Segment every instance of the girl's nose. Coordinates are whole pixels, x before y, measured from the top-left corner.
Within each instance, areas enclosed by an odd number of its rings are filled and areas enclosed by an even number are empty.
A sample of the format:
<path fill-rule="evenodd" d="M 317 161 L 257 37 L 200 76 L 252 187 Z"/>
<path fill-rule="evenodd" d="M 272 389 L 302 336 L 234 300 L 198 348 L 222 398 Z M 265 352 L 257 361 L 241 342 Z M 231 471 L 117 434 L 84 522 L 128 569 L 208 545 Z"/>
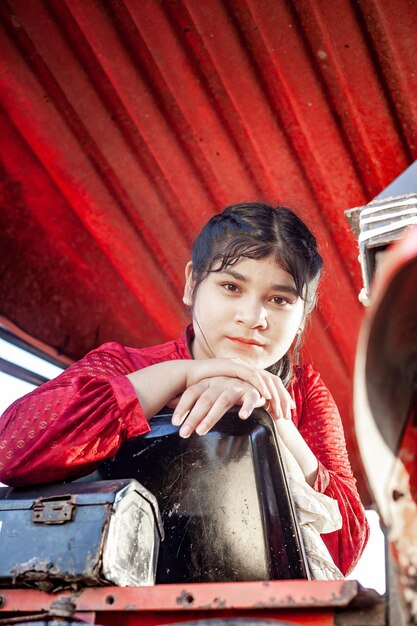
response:
<path fill-rule="evenodd" d="M 267 313 L 263 303 L 250 301 L 245 302 L 241 301 L 241 305 L 236 314 L 236 321 L 250 328 L 266 328 L 267 324 Z"/>

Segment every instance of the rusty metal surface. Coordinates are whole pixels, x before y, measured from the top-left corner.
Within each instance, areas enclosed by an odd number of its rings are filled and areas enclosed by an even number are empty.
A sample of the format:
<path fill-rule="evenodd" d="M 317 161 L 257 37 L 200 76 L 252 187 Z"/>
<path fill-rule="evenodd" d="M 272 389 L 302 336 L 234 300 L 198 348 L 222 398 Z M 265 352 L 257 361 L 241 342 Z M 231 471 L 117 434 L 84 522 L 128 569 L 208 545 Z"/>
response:
<path fill-rule="evenodd" d="M 41 497 L 34 501 L 32 515 L 32 522 L 36 523 L 53 524 L 62 524 L 72 520 L 75 512 L 76 505 L 74 501 L 76 499 L 72 496 L 67 496 L 63 498 L 57 497 L 45 498 Z"/>
<path fill-rule="evenodd" d="M 59 594 L 72 600 L 78 611 L 213 611 L 235 609 L 260 609 L 340 607 L 349 605 L 358 593 L 359 585 L 356 581 L 268 581 L 270 582 L 208 583 L 195 583 L 188 588 L 184 585 L 157 585 L 152 587 L 132 588 L 109 587 L 87 588 L 79 592 Z M 49 610 L 51 603 L 57 599 L 57 595 L 49 594 L 35 590 L 11 589 L 2 589 L 0 595 L 4 599 L 0 603 L 0 612 L 32 612 Z"/>
<path fill-rule="evenodd" d="M 88 0 L 2 0 L 0 7 L 0 109 L 2 204 L 0 215 L 0 314 L 71 359 L 109 339 L 138 346 L 161 342 L 180 333 L 187 318 L 181 302 L 183 271 L 193 236 L 207 218 L 227 204 L 245 199 L 261 199 L 297 207 L 318 235 L 328 271 L 324 280 L 320 307 L 305 351 L 330 387 L 340 407 L 355 470 L 359 470 L 350 405 L 352 372 L 356 338 L 363 311 L 357 301 L 360 282 L 356 245 L 342 210 L 366 203 L 394 179 L 417 156 L 416 39 L 417 4 L 408 0 L 278 0 L 161 0 Z"/>

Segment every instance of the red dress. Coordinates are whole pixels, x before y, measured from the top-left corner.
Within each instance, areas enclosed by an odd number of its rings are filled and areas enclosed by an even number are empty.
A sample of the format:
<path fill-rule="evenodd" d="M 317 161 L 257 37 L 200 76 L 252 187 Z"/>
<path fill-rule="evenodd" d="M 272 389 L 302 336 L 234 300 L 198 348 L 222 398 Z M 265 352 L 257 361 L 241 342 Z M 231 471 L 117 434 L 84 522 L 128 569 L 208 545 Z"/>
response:
<path fill-rule="evenodd" d="M 12 404 L 5 412 L 0 420 L 0 481 L 12 486 L 25 486 L 71 479 L 92 472 L 102 459 L 113 457 L 123 442 L 151 430 L 134 390 L 126 375 L 142 368 L 168 360 L 192 358 L 185 335 L 178 340 L 153 347 L 140 349 L 124 347 L 116 343 L 108 343 L 89 353 L 58 376 Z M 351 571 L 362 552 L 367 540 L 369 531 L 364 509 L 359 498 L 347 455 L 341 420 L 333 398 L 318 374 L 309 365 L 296 368 L 292 384 L 289 390 L 296 403 L 293 421 L 319 461 L 319 472 L 313 488 L 337 500 L 343 521 L 341 530 L 322 536 L 337 566 L 345 574 Z"/>

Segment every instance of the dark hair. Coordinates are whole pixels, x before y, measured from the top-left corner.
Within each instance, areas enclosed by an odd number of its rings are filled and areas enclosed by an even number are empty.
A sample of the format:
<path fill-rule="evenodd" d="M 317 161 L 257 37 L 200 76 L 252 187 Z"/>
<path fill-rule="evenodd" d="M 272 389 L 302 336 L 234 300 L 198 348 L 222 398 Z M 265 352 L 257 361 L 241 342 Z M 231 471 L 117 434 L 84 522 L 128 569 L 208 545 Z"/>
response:
<path fill-rule="evenodd" d="M 298 295 L 305 301 L 304 320 L 313 311 L 317 298 L 317 290 L 322 264 L 322 259 L 317 250 L 317 240 L 301 219 L 290 209 L 279 206 L 275 208 L 263 203 L 249 202 L 229 206 L 221 213 L 211 218 L 195 241 L 192 251 L 193 277 L 194 291 L 210 272 L 219 272 L 235 264 L 242 258 L 262 259 L 273 255 L 278 266 L 288 272 L 293 278 Z M 286 386 L 290 383 L 292 376 L 292 356 L 288 353 L 267 370 L 279 375 Z M 297 358 L 301 338 L 299 334 L 294 351 Z"/>

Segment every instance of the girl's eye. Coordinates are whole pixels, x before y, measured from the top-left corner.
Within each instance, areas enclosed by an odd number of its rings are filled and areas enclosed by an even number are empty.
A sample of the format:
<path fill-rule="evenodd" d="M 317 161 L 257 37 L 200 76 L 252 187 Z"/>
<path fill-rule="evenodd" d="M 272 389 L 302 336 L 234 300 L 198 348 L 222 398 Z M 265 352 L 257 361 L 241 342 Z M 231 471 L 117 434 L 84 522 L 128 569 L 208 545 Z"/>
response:
<path fill-rule="evenodd" d="M 280 296 L 276 296 L 271 299 L 271 300 L 274 304 L 281 305 L 281 306 L 284 305 L 291 304 L 290 300 L 289 300 L 286 298 Z"/>
<path fill-rule="evenodd" d="M 234 293 L 238 291 L 238 286 L 232 283 L 223 283 L 221 286 L 226 290 Z"/>

